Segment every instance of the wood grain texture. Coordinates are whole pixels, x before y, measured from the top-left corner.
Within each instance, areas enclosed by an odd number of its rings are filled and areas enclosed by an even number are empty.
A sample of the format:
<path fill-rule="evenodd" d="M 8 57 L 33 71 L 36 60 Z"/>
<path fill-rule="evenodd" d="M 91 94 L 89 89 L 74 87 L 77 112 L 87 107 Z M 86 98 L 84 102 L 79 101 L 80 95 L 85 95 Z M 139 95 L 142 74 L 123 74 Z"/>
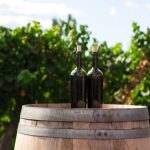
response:
<path fill-rule="evenodd" d="M 149 139 L 145 138 L 146 139 L 142 138 L 144 139 L 135 139 L 119 140 L 92 140 L 94 141 L 90 140 L 77 140 L 79 139 L 73 140 L 73 145 L 75 145 L 73 150 L 149 150 L 150 146 L 150 137 Z"/>
<path fill-rule="evenodd" d="M 144 129 L 149 128 L 148 112 L 147 108 L 142 106 L 120 105 L 106 105 L 108 104 L 103 105 L 101 109 L 70 109 L 70 104 L 41 104 L 43 105 L 38 104 L 34 105 L 28 105 L 24 107 L 30 107 L 31 111 L 35 110 L 34 118 L 33 119 L 31 115 L 28 119 L 21 116 L 19 126 L 33 127 L 38 128 L 46 128 L 52 130 L 52 129 L 57 130 L 61 129 L 65 130 L 69 129 L 78 130 L 115 130 L 140 129 Z M 150 135 L 146 138 L 124 139 L 116 139 L 118 140 L 113 139 L 109 140 L 77 139 L 62 138 L 58 137 L 58 138 L 43 137 L 33 136 L 17 133 L 16 141 L 15 146 L 15 150 L 150 150 Z M 75 112 L 80 117 L 71 118 L 67 116 L 63 117 L 67 120 L 63 121 L 59 119 L 61 112 L 64 116 L 65 114 L 63 114 L 63 110 L 68 111 L 67 114 Z M 100 112 L 101 117 L 109 117 L 101 122 L 100 118 L 93 120 L 92 118 L 94 114 L 89 114 L 94 111 L 96 115 Z M 142 120 L 137 120 L 138 116 L 132 120 L 132 114 L 136 114 L 134 113 L 138 111 L 135 109 L 138 109 L 139 116 L 142 117 L 144 111 L 145 118 L 141 119 Z M 39 114 L 46 114 L 46 118 L 51 120 L 44 120 L 46 119 L 41 120 L 35 119 Z M 127 112 L 127 119 L 129 115 L 129 120 L 120 121 L 124 115 L 120 116 L 120 112 L 125 113 Z M 60 113 L 55 116 L 51 114 L 47 114 L 52 109 L 53 109 L 55 113 Z M 40 109 L 43 111 L 36 111 Z M 104 111 L 98 111 L 103 109 Z M 102 112 L 107 112 L 105 113 L 101 113 Z M 113 117 L 116 117 L 114 120 Z M 30 114 L 30 110 L 28 114 Z M 119 116 L 117 115 L 119 112 Z M 130 114 L 131 111 L 131 117 Z M 114 112 L 114 116 L 113 115 Z"/>
<path fill-rule="evenodd" d="M 52 138 L 39 137 L 31 136 L 20 134 L 18 132 L 15 146 L 15 150 L 73 150 L 73 140 L 69 139 L 70 140 L 66 139 Z"/>
<path fill-rule="evenodd" d="M 25 135 L 19 134 L 18 132 L 17 136 L 15 148 L 15 150 L 149 150 L 150 148 L 150 137 L 148 138 L 135 139 L 117 140 L 90 140 L 68 139 L 50 138 L 40 137 L 36 137 Z"/>

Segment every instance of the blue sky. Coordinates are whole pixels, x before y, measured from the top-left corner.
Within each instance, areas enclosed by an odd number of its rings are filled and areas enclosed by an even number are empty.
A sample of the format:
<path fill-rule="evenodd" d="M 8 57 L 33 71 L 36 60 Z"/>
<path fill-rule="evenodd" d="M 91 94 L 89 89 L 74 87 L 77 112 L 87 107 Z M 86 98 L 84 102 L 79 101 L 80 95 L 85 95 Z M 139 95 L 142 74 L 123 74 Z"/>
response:
<path fill-rule="evenodd" d="M 150 0 L 0 0 L 0 25 L 1 25 L 13 28 L 19 26 L 25 25 L 29 22 L 33 20 L 40 21 L 44 28 L 50 27 L 51 23 L 51 19 L 55 17 L 60 18 L 66 19 L 66 18 L 69 13 L 73 15 L 77 20 L 78 24 L 86 24 L 89 26 L 89 30 L 92 32 L 92 36 L 97 38 L 100 42 L 107 41 L 110 46 L 118 42 L 122 42 L 125 48 L 129 46 L 130 38 L 132 34 L 132 28 L 131 26 L 133 21 L 137 22 L 141 26 L 142 30 L 146 30 L 149 25 L 150 28 Z"/>

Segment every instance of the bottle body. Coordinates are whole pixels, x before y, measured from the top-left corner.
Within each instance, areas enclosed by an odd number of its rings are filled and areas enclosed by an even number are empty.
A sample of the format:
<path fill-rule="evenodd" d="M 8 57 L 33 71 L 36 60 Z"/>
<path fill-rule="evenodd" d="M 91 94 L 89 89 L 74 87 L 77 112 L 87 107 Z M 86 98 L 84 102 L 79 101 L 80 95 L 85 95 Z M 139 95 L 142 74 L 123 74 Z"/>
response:
<path fill-rule="evenodd" d="M 88 108 L 100 108 L 100 107 L 103 102 L 103 75 L 102 71 L 98 68 L 98 52 L 93 52 L 93 64 L 92 69 L 88 72 L 87 77 L 87 84 L 88 100 Z"/>
<path fill-rule="evenodd" d="M 71 77 L 71 107 L 74 108 L 85 108 L 86 106 L 86 72 L 83 70 L 79 70 L 76 68 L 71 74 L 70 79 Z"/>
<path fill-rule="evenodd" d="M 103 75 L 102 73 L 99 69 L 95 69 L 93 68 L 88 72 L 87 77 L 87 88 L 88 92 L 87 90 L 88 94 L 88 108 L 100 108 L 100 106 L 103 102 Z"/>

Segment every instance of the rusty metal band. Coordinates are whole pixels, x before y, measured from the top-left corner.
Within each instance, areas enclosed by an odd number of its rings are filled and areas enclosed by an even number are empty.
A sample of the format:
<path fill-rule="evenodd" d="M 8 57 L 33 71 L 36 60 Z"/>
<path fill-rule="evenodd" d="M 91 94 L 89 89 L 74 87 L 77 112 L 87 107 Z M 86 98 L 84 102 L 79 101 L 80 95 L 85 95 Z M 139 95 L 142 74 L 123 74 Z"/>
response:
<path fill-rule="evenodd" d="M 67 129 L 58 129 L 40 128 L 27 126 L 19 125 L 18 130 L 17 132 L 23 134 L 32 136 L 36 136 L 53 138 L 78 139 L 90 139 L 105 140 L 122 139 L 128 139 L 143 138 L 150 137 L 150 128 L 133 129 L 119 130 L 99 130 L 101 129 L 95 130 L 85 130 Z"/>
<path fill-rule="evenodd" d="M 26 105 L 22 107 L 20 118 L 27 119 L 38 120 L 53 121 L 57 121 L 82 122 L 120 122 L 129 121 L 148 120 L 149 118 L 148 111 L 147 107 L 138 108 L 134 109 L 127 108 L 119 109 L 84 109 L 80 108 L 76 109 L 62 108 L 46 108 L 34 107 L 26 106 Z"/>

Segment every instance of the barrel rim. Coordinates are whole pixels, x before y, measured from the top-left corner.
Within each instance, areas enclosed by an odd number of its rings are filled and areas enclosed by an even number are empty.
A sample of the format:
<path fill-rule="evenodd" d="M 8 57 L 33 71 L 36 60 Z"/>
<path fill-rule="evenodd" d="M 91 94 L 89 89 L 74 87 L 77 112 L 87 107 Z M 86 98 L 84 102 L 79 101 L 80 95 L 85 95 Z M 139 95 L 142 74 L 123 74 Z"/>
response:
<path fill-rule="evenodd" d="M 27 119 L 39 120 L 56 121 L 68 121 L 75 122 L 73 121 L 82 122 L 115 122 L 132 121 L 143 120 L 147 120 L 149 119 L 148 110 L 146 107 L 142 106 L 135 109 L 131 108 L 125 109 L 127 108 L 121 109 L 123 108 L 111 109 L 101 109 L 93 108 L 89 109 L 77 108 L 72 109 L 64 108 L 57 108 L 31 107 L 29 106 L 33 106 L 42 105 L 40 104 L 29 104 L 27 105 L 23 105 L 22 108 L 20 116 L 20 118 Z M 109 104 L 105 104 L 105 106 L 109 106 Z M 58 104 L 52 104 L 53 106 L 55 105 L 56 106 Z"/>

